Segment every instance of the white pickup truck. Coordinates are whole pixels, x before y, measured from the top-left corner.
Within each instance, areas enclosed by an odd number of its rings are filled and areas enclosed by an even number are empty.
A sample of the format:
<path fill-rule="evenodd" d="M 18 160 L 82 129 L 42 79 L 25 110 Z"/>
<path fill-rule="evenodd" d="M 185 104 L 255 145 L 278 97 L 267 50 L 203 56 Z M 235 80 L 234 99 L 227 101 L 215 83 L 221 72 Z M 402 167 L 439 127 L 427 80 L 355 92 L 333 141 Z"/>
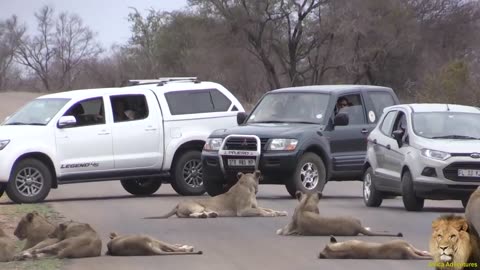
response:
<path fill-rule="evenodd" d="M 150 195 L 157 191 L 163 182 L 169 182 L 178 194 L 185 195 L 199 195 L 205 192 L 202 175 L 201 152 L 206 139 L 213 130 L 237 126 L 237 112 L 244 112 L 244 108 L 234 95 L 219 83 L 198 81 L 195 77 L 182 78 L 162 78 L 155 80 L 135 81 L 135 85 L 126 87 L 77 90 L 44 95 L 33 100 L 5 120 L 0 127 L 0 196 L 5 190 L 11 200 L 17 203 L 35 203 L 45 199 L 52 188 L 57 188 L 60 184 L 114 180 L 120 180 L 125 190 L 134 195 Z"/>

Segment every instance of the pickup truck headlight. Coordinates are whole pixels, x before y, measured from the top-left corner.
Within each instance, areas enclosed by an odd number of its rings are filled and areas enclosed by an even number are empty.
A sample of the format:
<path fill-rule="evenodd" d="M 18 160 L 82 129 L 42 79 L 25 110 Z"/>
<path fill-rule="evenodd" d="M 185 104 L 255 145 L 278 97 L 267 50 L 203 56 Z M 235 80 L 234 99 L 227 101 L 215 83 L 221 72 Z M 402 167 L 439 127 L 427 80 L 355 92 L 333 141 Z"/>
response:
<path fill-rule="evenodd" d="M 2 150 L 9 144 L 10 140 L 0 140 L 0 150 Z"/>
<path fill-rule="evenodd" d="M 442 160 L 442 161 L 447 159 L 452 156 L 449 153 L 441 151 L 434 150 L 428 149 L 422 149 L 421 152 L 422 155 L 426 157 L 438 160 Z"/>
<path fill-rule="evenodd" d="M 214 151 L 218 151 L 220 148 L 223 141 L 223 138 L 209 138 L 206 140 L 206 144 L 205 142 L 203 150 Z"/>
<path fill-rule="evenodd" d="M 268 150 L 280 150 L 291 151 L 295 150 L 296 146 L 297 146 L 298 140 L 294 139 L 272 139 L 268 147 Z"/>

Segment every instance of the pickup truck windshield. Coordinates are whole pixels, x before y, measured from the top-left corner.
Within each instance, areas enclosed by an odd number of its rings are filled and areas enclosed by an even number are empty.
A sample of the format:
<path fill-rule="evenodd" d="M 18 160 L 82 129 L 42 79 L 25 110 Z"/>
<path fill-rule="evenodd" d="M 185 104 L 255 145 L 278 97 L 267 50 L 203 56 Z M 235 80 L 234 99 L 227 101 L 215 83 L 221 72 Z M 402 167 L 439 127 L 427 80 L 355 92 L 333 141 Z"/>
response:
<path fill-rule="evenodd" d="M 413 113 L 412 117 L 414 133 L 420 136 L 433 139 L 480 139 L 480 124 L 480 113 L 466 113 L 446 111 L 444 112 L 421 112 Z"/>
<path fill-rule="evenodd" d="M 326 109 L 331 95 L 318 93 L 272 93 L 265 96 L 258 105 L 255 110 L 251 113 L 247 123 L 305 123 L 320 124 L 324 122 Z"/>
<path fill-rule="evenodd" d="M 49 122 L 58 112 L 70 99 L 60 98 L 39 98 L 41 99 L 36 99 L 30 102 L 24 106 L 3 123 L 3 125 L 47 125 Z"/>

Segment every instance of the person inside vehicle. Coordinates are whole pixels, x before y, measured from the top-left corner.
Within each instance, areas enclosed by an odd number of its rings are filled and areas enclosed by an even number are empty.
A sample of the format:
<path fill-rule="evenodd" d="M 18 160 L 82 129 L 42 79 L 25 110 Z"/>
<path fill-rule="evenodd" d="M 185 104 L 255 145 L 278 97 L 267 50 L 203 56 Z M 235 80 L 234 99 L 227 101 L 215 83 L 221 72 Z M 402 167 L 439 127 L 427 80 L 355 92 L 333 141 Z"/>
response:
<path fill-rule="evenodd" d="M 133 120 L 135 116 L 134 117 L 134 112 L 131 110 L 126 110 L 126 105 L 124 101 L 122 100 L 118 100 L 113 103 L 114 105 L 114 111 L 113 109 L 114 117 L 114 121 L 117 122 L 122 121 Z"/>

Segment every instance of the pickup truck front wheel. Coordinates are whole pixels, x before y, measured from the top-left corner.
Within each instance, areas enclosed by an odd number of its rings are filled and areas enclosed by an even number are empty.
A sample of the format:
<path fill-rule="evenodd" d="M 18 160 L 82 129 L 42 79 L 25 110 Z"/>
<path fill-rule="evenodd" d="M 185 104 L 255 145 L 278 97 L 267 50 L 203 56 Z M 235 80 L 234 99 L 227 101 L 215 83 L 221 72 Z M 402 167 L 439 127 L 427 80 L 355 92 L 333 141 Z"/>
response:
<path fill-rule="evenodd" d="M 295 172 L 285 184 L 287 190 L 292 197 L 292 198 L 296 198 L 295 194 L 297 190 L 305 193 L 318 192 L 322 192 L 326 183 L 326 171 L 325 166 L 321 158 L 317 155 L 315 153 L 307 152 L 300 158 L 297 164 Z"/>
<path fill-rule="evenodd" d="M 6 188 L 7 194 L 12 201 L 16 203 L 36 203 L 44 200 L 48 195 L 51 189 L 52 179 L 52 173 L 44 163 L 36 159 L 29 158 L 20 161 L 15 165 L 12 173 Z"/>
<path fill-rule="evenodd" d="M 190 151 L 183 152 L 175 162 L 173 166 L 173 178 L 171 181 L 171 185 L 174 190 L 179 194 L 185 196 L 196 196 L 201 195 L 205 193 L 205 188 L 203 182 L 203 167 L 201 161 L 201 151 L 195 150 L 188 150 Z"/>
<path fill-rule="evenodd" d="M 146 179 L 123 179 L 122 178 L 121 183 L 124 189 L 128 192 L 133 195 L 141 196 L 145 196 L 150 195 L 154 193 L 159 189 L 161 185 L 161 181 L 152 178 L 148 178 Z"/>

